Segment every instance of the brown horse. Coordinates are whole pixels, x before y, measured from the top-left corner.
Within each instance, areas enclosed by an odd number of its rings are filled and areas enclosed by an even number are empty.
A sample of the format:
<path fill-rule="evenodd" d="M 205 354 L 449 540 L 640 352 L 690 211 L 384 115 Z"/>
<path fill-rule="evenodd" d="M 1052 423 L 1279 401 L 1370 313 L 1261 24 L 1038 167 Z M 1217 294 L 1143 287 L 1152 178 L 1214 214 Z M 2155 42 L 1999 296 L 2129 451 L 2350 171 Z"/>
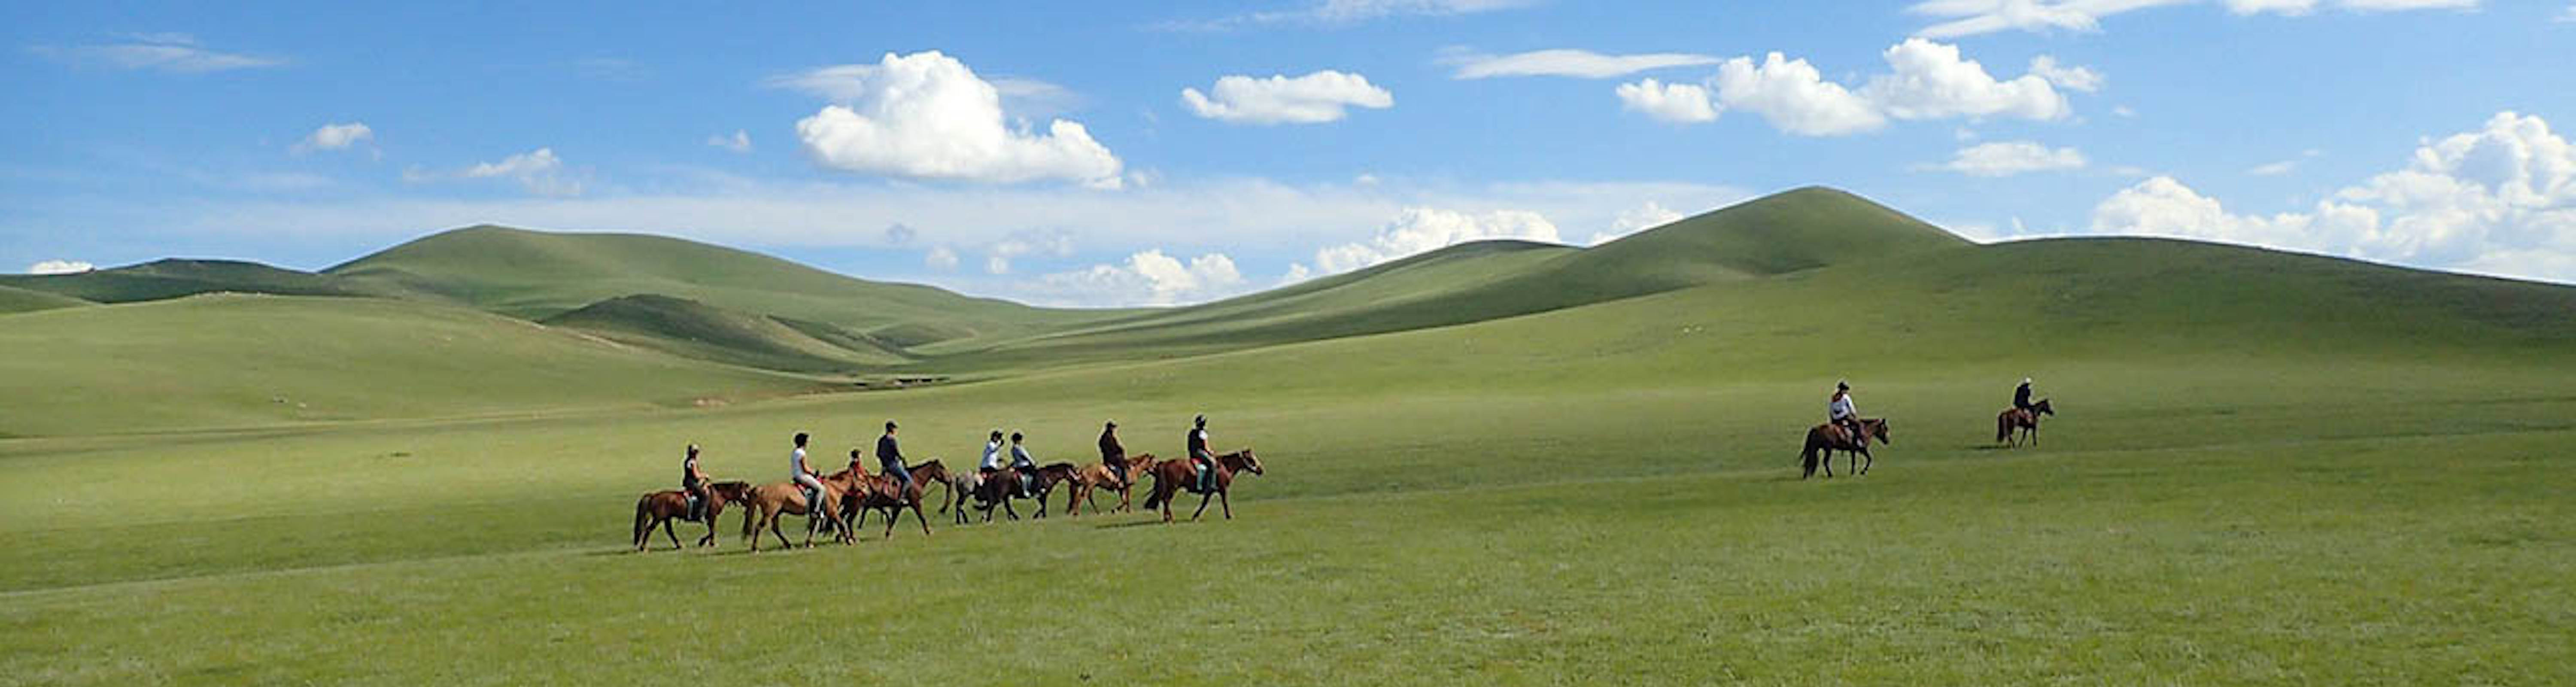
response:
<path fill-rule="evenodd" d="M 1805 471 L 1801 479 L 1812 476 L 1819 465 L 1819 452 L 1822 452 L 1822 464 L 1827 478 L 1834 476 L 1830 468 L 1831 452 L 1838 450 L 1849 452 L 1853 466 L 1849 471 L 1854 474 L 1865 474 L 1875 461 L 1868 448 L 1868 439 L 1875 438 L 1883 444 L 1889 444 L 1889 422 L 1883 418 L 1863 418 L 1856 421 L 1863 427 L 1863 435 L 1855 439 L 1839 425 L 1832 423 L 1818 424 L 1808 432 L 1801 455 Z"/>
<path fill-rule="evenodd" d="M 1132 511 L 1132 496 L 1133 478 L 1151 469 L 1158 460 L 1152 453 L 1128 457 L 1127 473 L 1131 479 L 1121 480 L 1118 473 L 1102 463 L 1094 463 L 1083 466 L 1074 476 L 1067 511 L 1078 517 L 1080 506 L 1089 505 L 1098 511 L 1098 505 L 1091 499 L 1095 491 L 1104 487 L 1118 493 L 1119 503 L 1109 512 Z"/>
<path fill-rule="evenodd" d="M 846 529 L 838 527 L 840 522 L 834 511 L 842 495 L 855 487 L 855 475 L 846 470 L 819 479 L 825 490 L 819 508 L 809 507 L 802 485 L 792 481 L 761 485 L 750 493 L 743 534 L 749 540 L 751 552 L 758 552 L 757 530 L 766 527 L 784 548 L 792 546 L 778 529 L 778 523 L 784 515 L 803 515 L 808 517 L 806 547 L 811 547 L 813 537 L 820 528 L 829 526 L 839 530 L 838 538 L 845 543 L 853 543 L 856 539 Z"/>
<path fill-rule="evenodd" d="M 1031 492 L 1040 507 L 1033 517 L 1041 519 L 1047 516 L 1048 508 L 1047 500 L 1058 485 L 1072 483 L 1077 479 L 1079 472 L 1075 465 L 1069 462 L 1058 462 L 1038 467 L 1035 487 Z M 1065 491 L 1067 495 L 1067 511 L 1072 509 L 1075 489 L 1068 487 Z"/>
<path fill-rule="evenodd" d="M 2031 444 L 2036 446 L 2039 415 L 2053 416 L 2053 410 L 2048 399 L 2041 399 L 2032 405 L 2031 409 L 2009 408 L 2004 410 L 1997 416 L 1997 443 L 2005 443 L 2009 446 L 2017 446 L 2025 436 Z M 2023 437 L 2015 437 L 2015 430 L 2022 430 Z"/>
<path fill-rule="evenodd" d="M 637 551 L 646 551 L 650 532 L 658 526 L 678 550 L 682 548 L 672 530 L 672 521 L 703 522 L 707 525 L 707 534 L 696 543 L 702 547 L 715 545 L 716 531 L 715 524 L 726 504 L 746 504 L 751 485 L 741 481 L 710 482 L 704 487 L 711 499 L 703 505 L 705 512 L 699 517 L 690 517 L 686 493 L 676 490 L 649 492 L 638 499 L 634 522 L 633 541 Z"/>
<path fill-rule="evenodd" d="M 916 476 L 909 484 L 900 483 L 889 475 L 859 475 L 859 488 L 844 495 L 842 502 L 842 516 L 848 531 L 854 533 L 862 526 L 868 510 L 880 510 L 886 514 L 887 526 L 881 538 L 889 538 L 903 508 L 911 507 L 926 537 L 931 534 L 921 507 L 925 485 L 921 475 L 930 471 L 919 467 L 908 467 L 907 471 Z M 945 468 L 936 468 L 939 475 L 945 477 Z M 923 467 L 936 467 L 935 463 Z"/>
<path fill-rule="evenodd" d="M 1015 469 L 1006 467 L 988 474 L 979 472 L 972 480 L 972 487 L 966 491 L 976 501 L 975 508 L 983 512 L 983 522 L 992 522 L 994 508 L 999 507 L 1012 520 L 1020 519 L 1010 502 L 1015 499 L 1028 497 L 1022 491 L 1024 475 Z M 1046 487 L 1044 472 L 1040 473 L 1031 493 L 1043 493 L 1038 490 Z M 964 506 L 961 497 L 957 512 L 960 525 L 965 522 Z"/>
<path fill-rule="evenodd" d="M 1215 457 L 1213 489 L 1202 491 L 1196 487 L 1197 476 L 1194 461 L 1183 459 L 1158 462 L 1146 473 L 1154 478 L 1155 483 L 1144 507 L 1149 510 L 1161 507 L 1165 524 L 1173 521 L 1170 505 L 1171 497 L 1183 490 L 1201 494 L 1202 500 L 1193 516 L 1193 522 L 1201 517 L 1212 495 L 1222 505 L 1225 517 L 1230 520 L 1230 499 L 1226 496 L 1235 473 L 1247 471 L 1255 475 L 1264 474 L 1261 463 L 1250 448 Z"/>

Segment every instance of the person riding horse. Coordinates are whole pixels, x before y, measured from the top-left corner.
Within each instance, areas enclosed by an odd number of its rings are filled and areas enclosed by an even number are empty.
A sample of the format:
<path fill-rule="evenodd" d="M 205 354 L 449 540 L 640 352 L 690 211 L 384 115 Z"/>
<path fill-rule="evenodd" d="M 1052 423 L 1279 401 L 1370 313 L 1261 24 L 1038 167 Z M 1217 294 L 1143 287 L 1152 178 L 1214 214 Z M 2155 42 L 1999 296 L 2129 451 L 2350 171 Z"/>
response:
<path fill-rule="evenodd" d="M 682 490 L 689 500 L 686 519 L 693 521 L 703 518 L 706 504 L 710 496 L 704 488 L 710 480 L 700 467 L 699 461 L 700 447 L 694 443 L 687 445 L 682 484 Z"/>
<path fill-rule="evenodd" d="M 1036 487 L 1039 476 L 1037 464 L 1033 457 L 1024 447 L 1024 434 L 1015 431 L 1010 436 L 1011 467 L 1018 475 L 1018 492 L 1024 497 L 1036 497 Z"/>
<path fill-rule="evenodd" d="M 1847 380 L 1838 380 L 1835 391 L 1829 400 L 1829 422 L 1843 429 L 1849 437 L 1858 440 L 1864 437 L 1864 431 L 1858 419 L 1858 414 L 1852 398 Z"/>
<path fill-rule="evenodd" d="M 1122 484 L 1134 483 L 1129 475 L 1125 449 L 1115 434 L 1117 423 L 1109 421 L 1104 424 L 1104 430 L 1100 436 L 1098 443 L 1103 465 L 1112 470 Z"/>
<path fill-rule="evenodd" d="M 2032 388 L 2033 380 L 2026 376 L 2015 390 L 2012 405 L 2014 409 L 2025 412 L 2029 412 L 2034 408 L 2031 399 L 2033 393 Z"/>
<path fill-rule="evenodd" d="M 979 480 L 991 480 L 1000 472 L 1003 466 L 1004 434 L 1000 429 L 991 430 L 987 443 L 977 467 Z"/>
<path fill-rule="evenodd" d="M 1205 492 L 1213 489 L 1213 480 L 1216 469 L 1215 456 L 1209 448 L 1209 434 L 1206 429 L 1207 419 L 1203 413 L 1194 417 L 1194 426 L 1185 437 L 1185 450 L 1196 471 L 1198 485 L 1194 491 Z"/>
<path fill-rule="evenodd" d="M 826 490 L 819 479 L 819 474 L 809 468 L 807 462 L 807 448 L 810 436 L 806 433 L 800 432 L 793 436 L 794 448 L 791 455 L 791 480 L 807 492 L 807 503 L 819 507 Z"/>
<path fill-rule="evenodd" d="M 912 484 L 912 477 L 906 467 L 906 460 L 902 455 L 896 438 L 897 423 L 892 420 L 884 422 L 884 434 L 876 441 L 875 454 L 881 465 L 881 473 L 895 480 L 898 492 L 910 490 Z"/>

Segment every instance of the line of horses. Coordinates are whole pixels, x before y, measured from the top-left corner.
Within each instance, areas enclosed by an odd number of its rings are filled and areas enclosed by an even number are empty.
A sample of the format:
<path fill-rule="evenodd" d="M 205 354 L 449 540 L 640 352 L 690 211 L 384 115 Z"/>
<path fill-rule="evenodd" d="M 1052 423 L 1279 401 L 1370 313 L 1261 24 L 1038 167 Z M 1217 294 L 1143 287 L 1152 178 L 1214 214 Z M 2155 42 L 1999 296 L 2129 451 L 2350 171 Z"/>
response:
<path fill-rule="evenodd" d="M 633 544 L 638 552 L 648 549 L 650 534 L 659 528 L 676 550 L 682 547 L 673 530 L 674 522 L 704 522 L 708 531 L 696 542 L 699 547 L 716 546 L 716 522 L 728 506 L 744 508 L 742 535 L 753 553 L 759 550 L 758 532 L 765 527 L 782 548 L 792 546 L 778 526 L 787 515 L 807 517 L 805 546 L 811 547 L 817 534 L 832 533 L 837 541 L 851 545 L 870 511 L 882 513 L 887 521 L 882 537 L 890 538 L 902 510 L 911 509 L 925 536 L 932 534 L 923 510 L 927 490 L 934 485 L 944 489 L 938 513 L 954 513 L 955 524 L 967 524 L 970 504 L 990 523 L 997 508 L 1014 521 L 1020 518 L 1011 501 L 1025 497 L 1038 500 L 1037 518 L 1047 517 L 1048 498 L 1060 488 L 1066 495 L 1065 512 L 1078 518 L 1085 503 L 1100 511 L 1094 494 L 1105 489 L 1118 495 L 1117 504 L 1106 512 L 1132 512 L 1132 491 L 1144 477 L 1153 479 L 1144 508 L 1161 510 L 1165 524 L 1173 521 L 1172 497 L 1184 492 L 1201 494 L 1201 501 L 1191 519 L 1198 520 L 1213 499 L 1231 520 L 1229 489 L 1238 473 L 1263 474 L 1263 466 L 1250 448 L 1217 456 L 1208 488 L 1200 488 L 1196 468 L 1187 460 L 1163 460 L 1149 453 L 1129 458 L 1126 480 L 1105 464 L 1054 463 L 1038 467 L 1035 477 L 1024 483 L 1018 471 L 951 471 L 935 458 L 905 467 L 913 478 L 908 484 L 882 474 L 868 474 L 854 449 L 850 468 L 819 478 L 824 488 L 820 504 L 809 502 L 805 488 L 791 481 L 756 486 L 742 481 L 712 482 L 705 487 L 708 496 L 699 513 L 691 513 L 687 495 L 678 489 L 647 493 L 638 499 L 633 525 Z"/>
<path fill-rule="evenodd" d="M 1884 418 L 1862 418 L 1855 421 L 1862 427 L 1857 435 L 1833 423 L 1818 424 L 1808 432 L 1801 454 L 1803 469 L 1802 480 L 1814 476 L 1820 466 L 1828 479 L 1836 476 L 1831 469 L 1831 457 L 1836 450 L 1846 452 L 1849 466 L 1846 472 L 1856 475 L 1866 474 L 1875 461 L 1867 446 L 1873 438 L 1883 445 L 1889 444 L 1889 421 Z M 2017 448 L 2025 441 L 2034 446 L 2038 443 L 2039 417 L 2055 415 L 2050 400 L 2042 399 L 2027 408 L 2006 408 L 1998 414 L 1996 443 Z"/>

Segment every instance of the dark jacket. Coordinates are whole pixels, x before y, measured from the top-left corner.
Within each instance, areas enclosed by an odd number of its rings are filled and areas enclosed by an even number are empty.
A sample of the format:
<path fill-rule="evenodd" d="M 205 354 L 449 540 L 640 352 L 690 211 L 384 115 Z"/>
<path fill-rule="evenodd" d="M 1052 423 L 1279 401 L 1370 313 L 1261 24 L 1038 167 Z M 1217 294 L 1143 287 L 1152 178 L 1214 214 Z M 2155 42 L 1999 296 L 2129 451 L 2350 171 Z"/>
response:
<path fill-rule="evenodd" d="M 2031 408 L 2031 403 L 2030 399 L 2032 392 L 2030 385 L 2026 384 L 2018 385 L 2014 395 L 2013 407 L 2017 409 L 2027 409 Z"/>
<path fill-rule="evenodd" d="M 1104 431 L 1099 440 L 1099 448 L 1104 464 L 1113 465 L 1119 465 L 1126 463 L 1126 453 L 1122 445 L 1113 432 Z"/>
<path fill-rule="evenodd" d="M 875 454 L 881 465 L 903 466 L 905 460 L 900 452 L 896 438 L 891 434 L 882 435 L 877 442 Z"/>

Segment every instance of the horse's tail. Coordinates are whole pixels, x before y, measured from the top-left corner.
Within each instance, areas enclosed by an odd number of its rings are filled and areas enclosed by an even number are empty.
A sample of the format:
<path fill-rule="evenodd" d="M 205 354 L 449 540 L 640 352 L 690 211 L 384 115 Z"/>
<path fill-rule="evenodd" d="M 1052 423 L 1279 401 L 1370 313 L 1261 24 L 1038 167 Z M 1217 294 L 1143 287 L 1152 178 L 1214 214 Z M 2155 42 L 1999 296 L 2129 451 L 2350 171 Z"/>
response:
<path fill-rule="evenodd" d="M 762 508 L 756 498 L 746 498 L 742 529 L 742 536 L 747 539 L 755 537 L 755 517 L 761 514 Z M 757 494 L 756 487 L 752 493 Z"/>
<path fill-rule="evenodd" d="M 1997 423 L 1997 436 L 1995 442 L 2000 443 L 2005 442 L 2010 436 L 2015 424 L 2012 413 L 2008 410 L 2006 413 L 1999 415 Z"/>
<path fill-rule="evenodd" d="M 641 548 L 644 538 L 653 494 L 648 494 L 638 499 L 633 524 L 632 541 Z"/>

